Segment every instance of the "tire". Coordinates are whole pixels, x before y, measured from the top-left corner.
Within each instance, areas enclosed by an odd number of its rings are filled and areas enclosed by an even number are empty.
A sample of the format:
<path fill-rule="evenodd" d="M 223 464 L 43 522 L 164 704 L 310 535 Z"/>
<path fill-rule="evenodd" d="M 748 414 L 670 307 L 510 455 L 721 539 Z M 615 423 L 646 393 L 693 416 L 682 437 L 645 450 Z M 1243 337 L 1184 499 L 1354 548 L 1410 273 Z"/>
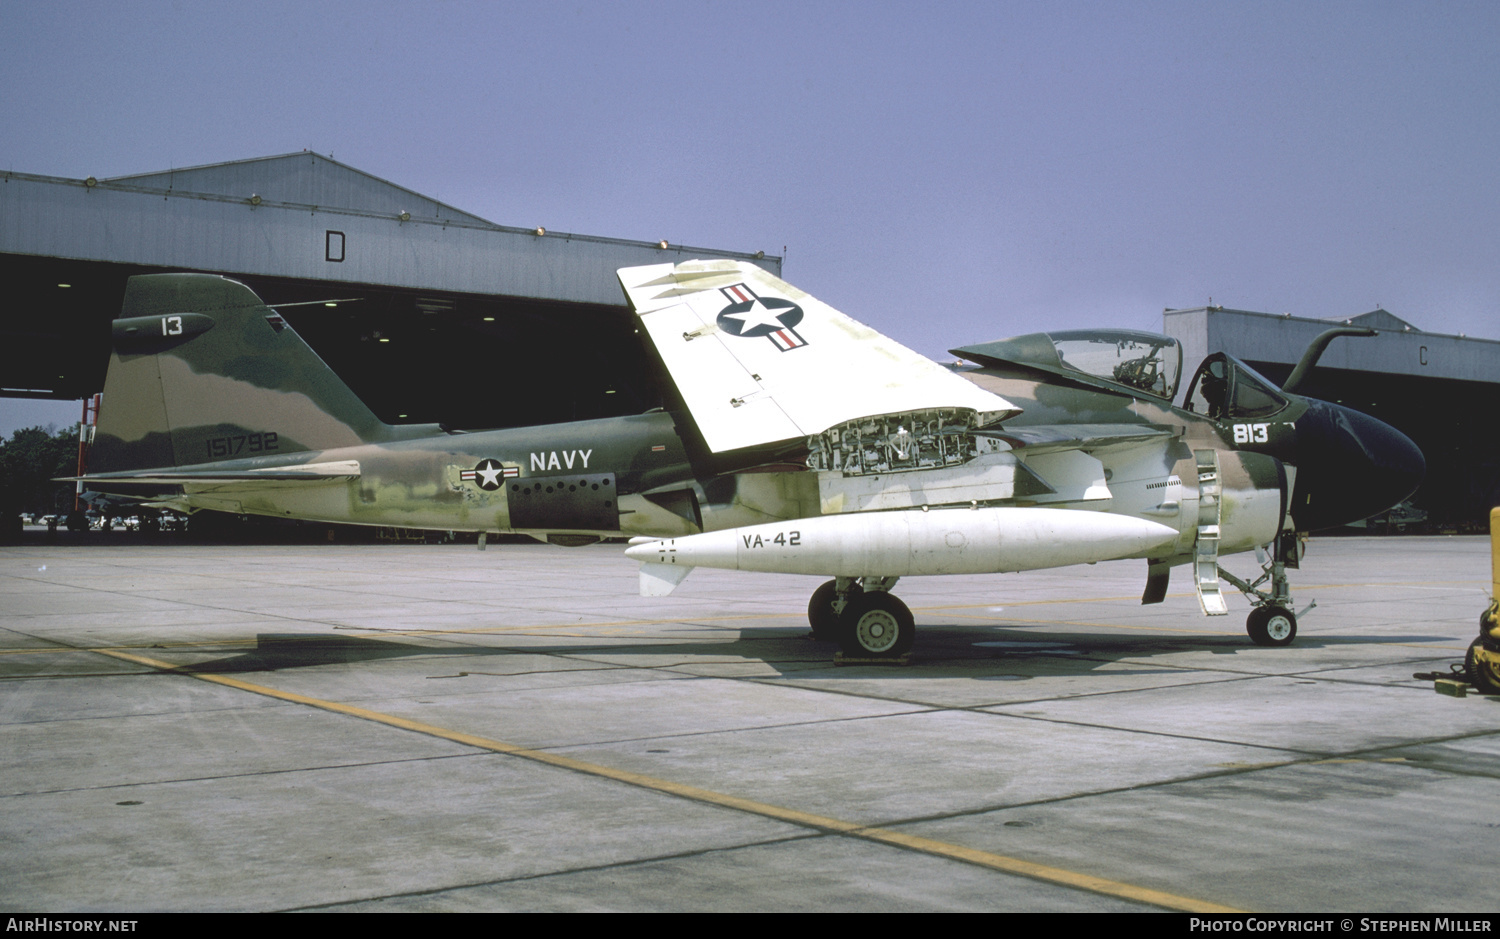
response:
<path fill-rule="evenodd" d="M 1467 680 L 1479 693 L 1487 695 L 1500 695 L 1500 655 L 1483 649 L 1483 639 L 1475 639 L 1468 648 L 1465 659 L 1465 675 Z"/>
<path fill-rule="evenodd" d="M 914 619 L 908 607 L 896 597 L 882 591 L 851 596 L 839 619 L 839 640 L 841 649 L 846 656 L 861 658 L 894 658 L 905 654 L 912 646 L 915 636 Z"/>
<path fill-rule="evenodd" d="M 839 636 L 838 624 L 839 617 L 833 605 L 837 599 L 836 582 L 831 580 L 821 585 L 812 595 L 808 608 L 808 619 L 815 639 L 819 641 L 837 641 Z M 851 585 L 846 595 L 847 600 L 852 600 L 863 593 L 863 588 L 856 583 Z"/>
<path fill-rule="evenodd" d="M 1249 636 L 1254 644 L 1269 647 L 1288 647 L 1295 639 L 1297 630 L 1295 615 L 1282 607 L 1271 605 L 1265 605 L 1252 610 L 1247 620 L 1246 627 Z"/>

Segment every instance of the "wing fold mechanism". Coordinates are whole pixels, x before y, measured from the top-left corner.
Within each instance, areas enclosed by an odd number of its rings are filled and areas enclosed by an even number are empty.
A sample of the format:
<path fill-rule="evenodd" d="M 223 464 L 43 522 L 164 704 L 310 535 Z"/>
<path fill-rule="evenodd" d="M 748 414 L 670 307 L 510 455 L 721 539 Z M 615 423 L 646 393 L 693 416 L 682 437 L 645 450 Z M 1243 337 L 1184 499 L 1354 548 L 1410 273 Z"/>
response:
<path fill-rule="evenodd" d="M 746 261 L 692 261 L 623 269 L 617 272 L 626 296 L 710 449 L 716 453 L 817 436 L 853 421 L 940 411 L 963 415 L 967 428 L 991 425 L 1019 413 L 1020 409 Z"/>

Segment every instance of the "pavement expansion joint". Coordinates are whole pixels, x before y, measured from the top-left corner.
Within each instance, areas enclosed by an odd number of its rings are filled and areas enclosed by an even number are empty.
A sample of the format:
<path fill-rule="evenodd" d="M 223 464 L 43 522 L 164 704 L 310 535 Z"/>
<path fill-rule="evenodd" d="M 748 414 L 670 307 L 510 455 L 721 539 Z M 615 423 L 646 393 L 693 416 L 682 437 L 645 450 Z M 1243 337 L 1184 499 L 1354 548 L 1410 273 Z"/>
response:
<path fill-rule="evenodd" d="M 104 652 L 110 656 L 138 662 L 188 677 L 360 718 L 605 779 L 812 828 L 952 859 L 1003 872 L 1081 889 L 1162 908 L 1187 912 L 1240 913 L 1239 909 L 936 840 L 813 814 L 570 758 L 556 752 L 523 747 L 305 695 L 277 690 L 216 674 L 178 670 L 165 663 L 128 653 Z"/>

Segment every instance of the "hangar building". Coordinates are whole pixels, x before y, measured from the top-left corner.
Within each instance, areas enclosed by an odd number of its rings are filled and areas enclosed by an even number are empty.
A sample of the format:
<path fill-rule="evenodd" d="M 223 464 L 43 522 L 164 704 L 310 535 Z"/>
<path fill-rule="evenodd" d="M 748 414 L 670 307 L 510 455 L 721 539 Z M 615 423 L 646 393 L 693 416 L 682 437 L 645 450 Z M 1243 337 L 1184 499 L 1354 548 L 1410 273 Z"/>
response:
<path fill-rule="evenodd" d="M 659 403 L 615 275 L 616 268 L 707 257 L 752 261 L 779 275 L 779 257 L 498 225 L 315 153 L 305 152 L 116 178 L 79 180 L 11 172 L 0 174 L 0 275 L 8 286 L 0 313 L 0 395 L 80 399 L 101 390 L 109 355 L 109 322 L 117 315 L 129 275 L 191 270 L 223 274 L 244 282 L 281 313 L 382 419 L 394 423 L 435 422 L 463 428 L 501 427 L 637 413 Z"/>

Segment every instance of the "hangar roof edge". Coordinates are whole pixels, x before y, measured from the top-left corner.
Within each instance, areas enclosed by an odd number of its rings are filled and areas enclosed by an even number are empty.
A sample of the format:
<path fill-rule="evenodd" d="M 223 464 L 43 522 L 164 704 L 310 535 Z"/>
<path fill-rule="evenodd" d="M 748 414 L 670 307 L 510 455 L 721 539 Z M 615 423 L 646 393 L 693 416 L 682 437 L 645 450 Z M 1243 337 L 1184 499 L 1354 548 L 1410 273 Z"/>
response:
<path fill-rule="evenodd" d="M 498 227 L 495 223 L 367 172 L 309 150 L 297 152 L 105 178 L 100 182 L 118 186 L 151 188 L 169 192 L 186 192 L 247 198 L 253 194 L 261 196 L 262 200 L 343 209 L 405 211 L 417 218 L 434 217 Z"/>
<path fill-rule="evenodd" d="M 242 160 L 167 171 L 98 179 L 82 179 L 0 170 L 0 181 L 20 181 L 49 186 L 86 188 L 223 203 L 248 203 L 252 195 L 261 195 L 259 204 L 267 208 L 314 210 L 325 213 L 382 218 L 397 217 L 401 211 L 412 212 L 407 224 L 438 225 L 513 234 L 540 235 L 543 231 L 527 227 L 501 225 L 463 211 L 357 169 L 308 151 L 277 156 Z M 257 190 L 220 184 L 208 187 L 209 191 L 162 185 L 169 177 L 174 184 L 182 175 L 229 168 L 266 167 L 279 161 L 306 156 L 330 165 L 349 178 L 368 182 L 363 196 L 399 194 L 402 198 L 370 199 L 378 204 L 346 207 L 306 198 L 290 200 L 269 198 Z M 734 251 L 681 244 L 549 230 L 544 233 L 551 239 L 638 248 L 670 248 L 678 257 L 709 256 L 778 263 L 783 259 L 765 252 Z M 425 207 L 434 214 L 424 216 L 418 212 Z M 45 253 L 22 249 L 19 253 Z"/>
<path fill-rule="evenodd" d="M 1234 309 L 1216 305 L 1178 309 L 1168 308 L 1163 311 L 1163 317 L 1190 315 L 1219 314 L 1294 323 L 1319 325 L 1325 328 L 1343 325 L 1367 326 L 1382 332 L 1410 335 L 1414 334 L 1473 342 L 1479 342 L 1500 344 L 1500 339 L 1462 334 L 1442 333 L 1426 331 L 1383 309 L 1379 309 L 1349 317 L 1316 318 Z"/>

